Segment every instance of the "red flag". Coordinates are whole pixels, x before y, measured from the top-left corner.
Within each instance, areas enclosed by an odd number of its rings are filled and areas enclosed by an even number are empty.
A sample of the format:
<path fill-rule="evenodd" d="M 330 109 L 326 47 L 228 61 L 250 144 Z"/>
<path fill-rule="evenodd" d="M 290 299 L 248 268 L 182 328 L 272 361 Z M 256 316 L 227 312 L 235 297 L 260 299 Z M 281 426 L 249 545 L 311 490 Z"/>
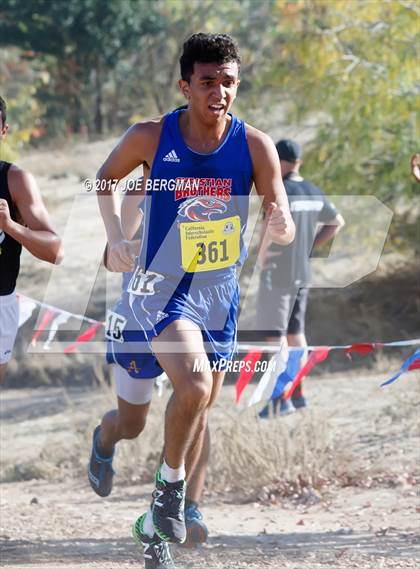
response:
<path fill-rule="evenodd" d="M 408 370 L 408 371 L 412 371 L 415 370 L 420 369 L 420 358 L 418 358 L 409 365 Z"/>
<path fill-rule="evenodd" d="M 71 353 L 75 352 L 78 344 L 86 342 L 94 338 L 96 334 L 98 329 L 103 325 L 99 322 L 94 324 L 90 327 L 83 333 L 77 338 L 75 343 L 69 346 L 64 349 L 64 353 Z"/>
<path fill-rule="evenodd" d="M 351 360 L 351 353 L 357 353 L 361 356 L 365 356 L 370 353 L 375 349 L 379 347 L 383 347 L 384 343 L 354 343 L 349 347 L 345 349 L 345 352 Z"/>
<path fill-rule="evenodd" d="M 285 395 L 286 400 L 290 399 L 291 396 L 295 390 L 300 384 L 303 380 L 305 376 L 309 374 L 313 367 L 325 360 L 328 356 L 330 349 L 329 347 L 322 347 L 318 348 L 311 353 L 305 365 L 303 366 L 294 379 L 290 388 Z"/>
<path fill-rule="evenodd" d="M 56 314 L 53 310 L 49 309 L 47 309 L 42 318 L 38 328 L 35 332 L 34 336 L 32 337 L 31 344 L 33 346 L 35 346 L 38 339 L 41 334 L 44 330 L 48 324 Z"/>
<path fill-rule="evenodd" d="M 245 388 L 251 380 L 254 374 L 255 366 L 256 362 L 260 360 L 263 352 L 260 350 L 252 350 L 243 357 L 241 364 L 244 364 L 240 372 L 239 377 L 236 383 L 236 403 L 238 403 L 243 392 Z"/>

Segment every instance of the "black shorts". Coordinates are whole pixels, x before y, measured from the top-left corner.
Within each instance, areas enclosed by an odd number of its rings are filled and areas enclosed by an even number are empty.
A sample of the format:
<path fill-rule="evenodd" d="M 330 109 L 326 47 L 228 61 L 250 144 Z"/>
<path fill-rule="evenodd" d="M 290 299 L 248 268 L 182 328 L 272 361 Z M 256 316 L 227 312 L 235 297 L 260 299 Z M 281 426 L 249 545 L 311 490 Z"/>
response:
<path fill-rule="evenodd" d="M 298 334 L 305 333 L 305 322 L 308 294 L 308 288 L 284 288 L 277 286 L 274 280 L 272 272 L 264 270 L 261 274 L 257 299 L 257 325 L 259 332 L 266 336 L 280 336 L 288 334 Z"/>

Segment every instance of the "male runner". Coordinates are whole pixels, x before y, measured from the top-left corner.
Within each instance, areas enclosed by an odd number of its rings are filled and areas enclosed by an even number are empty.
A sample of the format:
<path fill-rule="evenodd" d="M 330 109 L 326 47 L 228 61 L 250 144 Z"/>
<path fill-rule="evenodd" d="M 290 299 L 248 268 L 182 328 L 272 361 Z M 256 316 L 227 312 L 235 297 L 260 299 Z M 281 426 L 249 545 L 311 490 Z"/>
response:
<path fill-rule="evenodd" d="M 310 254 L 313 247 L 317 247 L 331 240 L 344 226 L 344 220 L 333 204 L 329 202 L 321 190 L 300 175 L 301 159 L 301 148 L 295 141 L 284 139 L 278 142 L 276 147 L 280 161 L 283 180 L 296 229 L 295 242 L 283 247 L 264 238 L 261 252 L 263 268 L 260 277 L 260 282 L 257 300 L 259 327 L 266 331 L 266 341 L 273 342 L 287 335 L 288 346 L 304 348 L 307 346 L 305 331 L 305 321 L 308 293 L 308 287 L 310 283 Z M 275 413 L 280 402 L 280 414 L 286 414 L 307 405 L 300 386 L 293 394 L 291 399 L 293 407 L 281 397 L 273 399 L 273 409 Z M 268 405 L 259 415 L 263 418 L 268 417 Z"/>
<path fill-rule="evenodd" d="M 163 462 L 156 476 L 156 487 L 150 509 L 134 525 L 134 537 L 144 544 L 146 567 L 173 568 L 166 542 L 182 543 L 186 536 L 184 513 L 186 459 L 190 458 L 186 468 L 191 471 L 199 456 L 207 423 L 208 410 L 220 390 L 224 375 L 223 363 L 231 359 L 235 350 L 237 309 L 239 297 L 235 268 L 246 258 L 242 237 L 246 228 L 249 194 L 253 181 L 268 216 L 268 231 L 273 241 L 288 245 L 293 239 L 294 231 L 274 144 L 269 137 L 229 113 L 239 85 L 240 58 L 235 42 L 228 35 L 199 33 L 190 37 L 182 47 L 180 88 L 188 102 L 188 110 L 177 110 L 161 118 L 137 124 L 130 128 L 99 170 L 98 178 L 108 180 L 120 180 L 140 164 L 148 170 L 142 243 L 139 264 L 129 285 L 130 301 L 134 316 L 142 327 L 157 360 L 170 379 L 174 390 L 166 412 Z M 117 205 L 112 192 L 99 192 L 98 199 L 108 238 L 110 266 L 115 270 L 129 270 L 130 256 L 121 229 Z M 193 371 L 197 357 L 220 365 L 215 371 Z M 154 557 L 149 557 L 152 546 Z"/>
<path fill-rule="evenodd" d="M 115 447 L 120 440 L 137 438 L 144 429 L 149 411 L 155 381 L 163 372 L 156 359 L 152 357 L 145 335 L 139 331 L 139 326 L 133 317 L 129 303 L 127 288 L 133 273 L 127 271 L 122 278 L 122 293 L 113 310 L 107 312 L 106 336 L 108 340 L 106 360 L 112 365 L 116 388 L 118 408 L 107 412 L 103 417 L 99 426 L 94 430 L 92 447 L 88 471 L 88 476 L 91 487 L 101 497 L 107 497 L 112 490 L 114 471 L 112 465 Z M 208 532 L 198 507 L 197 492 L 202 476 L 201 469 L 193 479 L 191 485 L 188 479 L 185 513 L 187 529 L 187 546 L 192 547 L 207 540 Z M 131 242 L 133 255 L 137 253 L 140 247 L 139 234 L 142 217 L 141 203 L 144 197 L 144 191 L 134 191 L 125 193 L 121 207 L 121 224 L 124 237 Z M 208 455 L 209 433 L 207 433 L 200 461 L 200 467 Z M 137 186 L 141 187 L 143 179 L 139 179 Z M 139 341 L 144 343 L 139 347 Z"/>
<path fill-rule="evenodd" d="M 7 364 L 10 361 L 18 327 L 19 317 L 18 305 L 15 293 L 16 282 L 19 272 L 22 245 L 37 258 L 52 263 L 60 263 L 63 253 L 60 239 L 52 227 L 51 222 L 35 180 L 31 174 L 22 170 L 13 164 L 0 160 L 0 384 L 4 381 Z M 6 121 L 6 103 L 0 96 L 0 143 L 6 136 L 9 127 Z"/>

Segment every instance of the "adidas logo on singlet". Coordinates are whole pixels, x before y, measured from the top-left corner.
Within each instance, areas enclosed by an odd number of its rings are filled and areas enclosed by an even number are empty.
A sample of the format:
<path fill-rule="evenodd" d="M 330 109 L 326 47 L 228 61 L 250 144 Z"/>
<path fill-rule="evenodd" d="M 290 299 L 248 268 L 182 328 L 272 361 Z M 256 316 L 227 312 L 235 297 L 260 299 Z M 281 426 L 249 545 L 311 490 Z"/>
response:
<path fill-rule="evenodd" d="M 180 161 L 175 151 L 176 150 L 171 150 L 163 159 L 163 161 L 170 162 L 175 162 L 179 163 Z"/>

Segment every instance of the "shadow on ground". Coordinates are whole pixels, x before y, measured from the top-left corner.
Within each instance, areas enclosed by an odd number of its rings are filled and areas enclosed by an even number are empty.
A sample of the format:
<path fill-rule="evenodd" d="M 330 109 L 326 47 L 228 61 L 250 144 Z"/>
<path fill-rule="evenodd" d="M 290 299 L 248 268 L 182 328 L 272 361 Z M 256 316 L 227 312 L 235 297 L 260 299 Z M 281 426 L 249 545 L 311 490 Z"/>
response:
<path fill-rule="evenodd" d="M 418 551 L 419 537 L 412 533 L 395 532 L 380 536 L 363 533 L 345 535 L 339 532 L 325 532 L 323 533 L 296 533 L 253 536 L 246 535 L 236 536 L 215 536 L 205 547 L 194 550 L 184 550 L 178 547 L 174 556 L 180 561 L 189 564 L 206 566 L 206 559 L 210 560 L 215 554 L 219 560 L 221 552 L 225 552 L 231 562 L 237 557 L 246 562 L 247 557 L 255 563 L 259 555 L 267 560 L 280 555 L 295 560 L 302 559 L 315 552 L 320 551 L 338 554 L 353 550 L 373 556 L 393 558 L 416 558 Z M 117 539 L 75 539 L 28 541 L 7 539 L 3 536 L 0 540 L 0 554 L 2 562 L 8 566 L 33 565 L 41 563 L 47 567 L 58 562 L 83 563 L 91 559 L 97 562 L 113 562 L 141 561 L 142 557 L 141 552 L 129 538 Z"/>

